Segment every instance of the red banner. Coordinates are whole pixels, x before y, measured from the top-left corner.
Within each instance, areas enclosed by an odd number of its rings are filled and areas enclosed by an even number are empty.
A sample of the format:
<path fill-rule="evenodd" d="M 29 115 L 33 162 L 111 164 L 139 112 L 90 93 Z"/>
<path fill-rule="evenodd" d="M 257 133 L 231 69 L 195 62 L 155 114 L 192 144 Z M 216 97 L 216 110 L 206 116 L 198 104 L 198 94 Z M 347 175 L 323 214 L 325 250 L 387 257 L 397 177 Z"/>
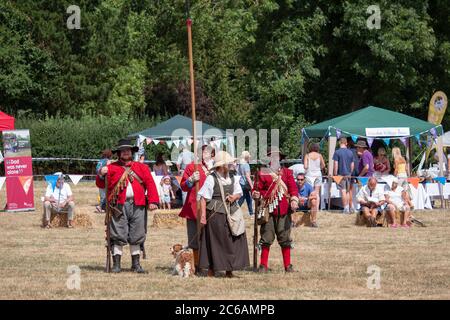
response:
<path fill-rule="evenodd" d="M 32 168 L 31 147 L 30 143 L 29 130 L 15 130 L 11 131 L 3 131 L 4 159 L 6 183 L 7 203 L 7 211 L 23 211 L 34 210 L 34 199 L 33 176 Z"/>

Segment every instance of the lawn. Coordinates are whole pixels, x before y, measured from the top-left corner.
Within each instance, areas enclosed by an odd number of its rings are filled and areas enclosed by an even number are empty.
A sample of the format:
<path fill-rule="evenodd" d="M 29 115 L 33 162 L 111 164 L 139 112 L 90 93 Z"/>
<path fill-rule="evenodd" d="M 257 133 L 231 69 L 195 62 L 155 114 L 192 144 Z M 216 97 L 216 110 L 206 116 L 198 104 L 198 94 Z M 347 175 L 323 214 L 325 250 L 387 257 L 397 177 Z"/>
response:
<path fill-rule="evenodd" d="M 152 215 L 149 220 L 149 232 L 146 244 L 148 259 L 142 261 L 142 265 L 150 273 L 141 275 L 129 272 L 130 258 L 126 247 L 123 262 L 124 271 L 120 274 L 107 274 L 103 272 L 105 259 L 103 215 L 95 213 L 97 190 L 92 182 L 81 182 L 76 186 L 72 186 L 76 199 L 76 212 L 88 214 L 93 222 L 92 228 L 56 228 L 48 230 L 40 228 L 42 210 L 40 201 L 45 185 L 42 181 L 35 184 L 36 211 L 24 213 L 0 213 L 0 299 L 274 299 L 450 299 L 450 252 L 448 243 L 450 239 L 450 213 L 445 211 L 417 211 L 414 215 L 427 223 L 427 228 L 415 227 L 409 230 L 397 229 L 358 227 L 354 225 L 355 216 L 321 212 L 318 221 L 320 228 L 316 229 L 301 227 L 294 229 L 292 235 L 295 241 L 292 260 L 297 272 L 288 275 L 283 272 L 281 253 L 277 244 L 272 247 L 269 274 L 257 274 L 250 271 L 237 272 L 237 279 L 194 277 L 185 280 L 170 275 L 172 259 L 168 248 L 175 243 L 187 243 L 184 225 L 151 227 Z M 380 290 L 367 288 L 368 268 L 371 264 L 378 266 L 381 271 Z M 74 265 L 80 268 L 81 285 L 79 290 L 69 289 L 66 284 L 69 277 L 67 268 Z M 250 253 L 253 231 L 249 219 L 247 234 Z M 4 206 L 5 194 L 3 189 L 0 195 L 0 205 Z"/>

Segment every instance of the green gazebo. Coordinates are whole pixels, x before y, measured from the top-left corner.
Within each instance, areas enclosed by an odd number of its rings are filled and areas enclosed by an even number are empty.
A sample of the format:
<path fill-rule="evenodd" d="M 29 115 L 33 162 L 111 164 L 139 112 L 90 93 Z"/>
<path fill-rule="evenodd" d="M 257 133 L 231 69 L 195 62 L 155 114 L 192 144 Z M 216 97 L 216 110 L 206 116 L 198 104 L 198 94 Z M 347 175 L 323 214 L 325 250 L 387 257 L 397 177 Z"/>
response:
<path fill-rule="evenodd" d="M 440 174 L 443 175 L 443 155 L 442 151 L 443 145 L 443 129 L 441 125 L 437 125 L 400 113 L 385 109 L 371 106 L 313 125 L 302 130 L 302 150 L 304 155 L 308 139 L 313 138 L 319 138 L 328 140 L 329 144 L 329 157 L 328 173 L 333 172 L 333 164 L 332 157 L 336 147 L 337 139 L 341 136 L 351 136 L 353 140 L 360 138 L 364 138 L 370 141 L 377 139 L 401 140 L 405 145 L 407 150 L 406 155 L 407 161 L 411 166 L 411 143 L 413 139 L 417 140 L 420 144 L 420 139 L 426 137 L 427 139 L 431 137 L 436 140 L 439 158 Z"/>

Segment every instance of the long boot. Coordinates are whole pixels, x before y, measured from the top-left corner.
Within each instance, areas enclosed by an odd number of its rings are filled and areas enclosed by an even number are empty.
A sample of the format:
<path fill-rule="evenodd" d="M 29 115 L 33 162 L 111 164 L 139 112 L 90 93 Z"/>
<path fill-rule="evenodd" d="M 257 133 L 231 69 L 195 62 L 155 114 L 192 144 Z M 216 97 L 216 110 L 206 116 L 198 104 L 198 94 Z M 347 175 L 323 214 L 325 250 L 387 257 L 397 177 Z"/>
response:
<path fill-rule="evenodd" d="M 113 256 L 113 266 L 111 270 L 111 272 L 116 273 L 120 273 L 121 271 L 121 255 L 117 254 Z"/>
<path fill-rule="evenodd" d="M 131 267 L 132 271 L 136 272 L 137 273 L 145 273 L 145 271 L 140 264 L 139 260 L 140 258 L 140 254 L 136 255 L 132 255 L 132 265 Z"/>

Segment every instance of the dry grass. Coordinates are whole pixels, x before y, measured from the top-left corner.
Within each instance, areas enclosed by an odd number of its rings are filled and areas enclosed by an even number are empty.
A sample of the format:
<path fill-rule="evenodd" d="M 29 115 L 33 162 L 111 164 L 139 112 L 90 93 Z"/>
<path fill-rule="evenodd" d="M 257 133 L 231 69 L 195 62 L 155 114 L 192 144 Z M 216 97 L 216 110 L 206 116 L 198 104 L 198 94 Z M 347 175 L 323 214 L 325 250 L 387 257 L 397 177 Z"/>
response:
<path fill-rule="evenodd" d="M 0 299 L 265 299 L 270 298 L 293 299 L 450 299 L 450 251 L 448 246 L 450 235 L 449 212 L 440 211 L 416 212 L 416 216 L 428 223 L 428 228 L 414 228 L 410 230 L 395 230 L 383 228 L 370 229 L 354 226 L 355 217 L 321 212 L 319 219 L 320 229 L 301 227 L 293 230 L 296 247 L 293 251 L 293 263 L 299 272 L 287 275 L 282 272 L 282 260 L 278 245 L 273 245 L 270 261 L 273 272 L 267 275 L 255 274 L 251 272 L 239 272 L 240 279 L 208 278 L 192 278 L 182 280 L 170 275 L 171 258 L 168 248 L 175 243 L 186 243 L 185 226 L 175 224 L 170 227 L 150 227 L 146 244 L 148 259 L 142 262 L 149 274 L 139 275 L 126 271 L 117 275 L 103 273 L 105 259 L 103 215 L 96 214 L 94 208 L 97 192 L 92 183 L 81 183 L 73 189 L 76 196 L 77 212 L 89 215 L 94 224 L 89 228 L 57 228 L 46 230 L 40 228 L 42 209 L 38 203 L 36 212 L 20 213 L 0 213 Z M 367 290 L 367 267 L 373 263 L 381 268 L 381 290 Z M 69 290 L 66 286 L 68 265 L 78 265 L 81 269 L 81 290 Z M 36 183 L 36 202 L 39 203 L 44 184 Z M 127 253 L 122 264 L 126 268 L 130 267 L 130 259 Z M 253 232 L 249 223 L 248 238 L 250 245 Z M 1 198 L 3 206 L 5 196 L 3 190 Z M 153 220 L 150 216 L 149 227 Z"/>

